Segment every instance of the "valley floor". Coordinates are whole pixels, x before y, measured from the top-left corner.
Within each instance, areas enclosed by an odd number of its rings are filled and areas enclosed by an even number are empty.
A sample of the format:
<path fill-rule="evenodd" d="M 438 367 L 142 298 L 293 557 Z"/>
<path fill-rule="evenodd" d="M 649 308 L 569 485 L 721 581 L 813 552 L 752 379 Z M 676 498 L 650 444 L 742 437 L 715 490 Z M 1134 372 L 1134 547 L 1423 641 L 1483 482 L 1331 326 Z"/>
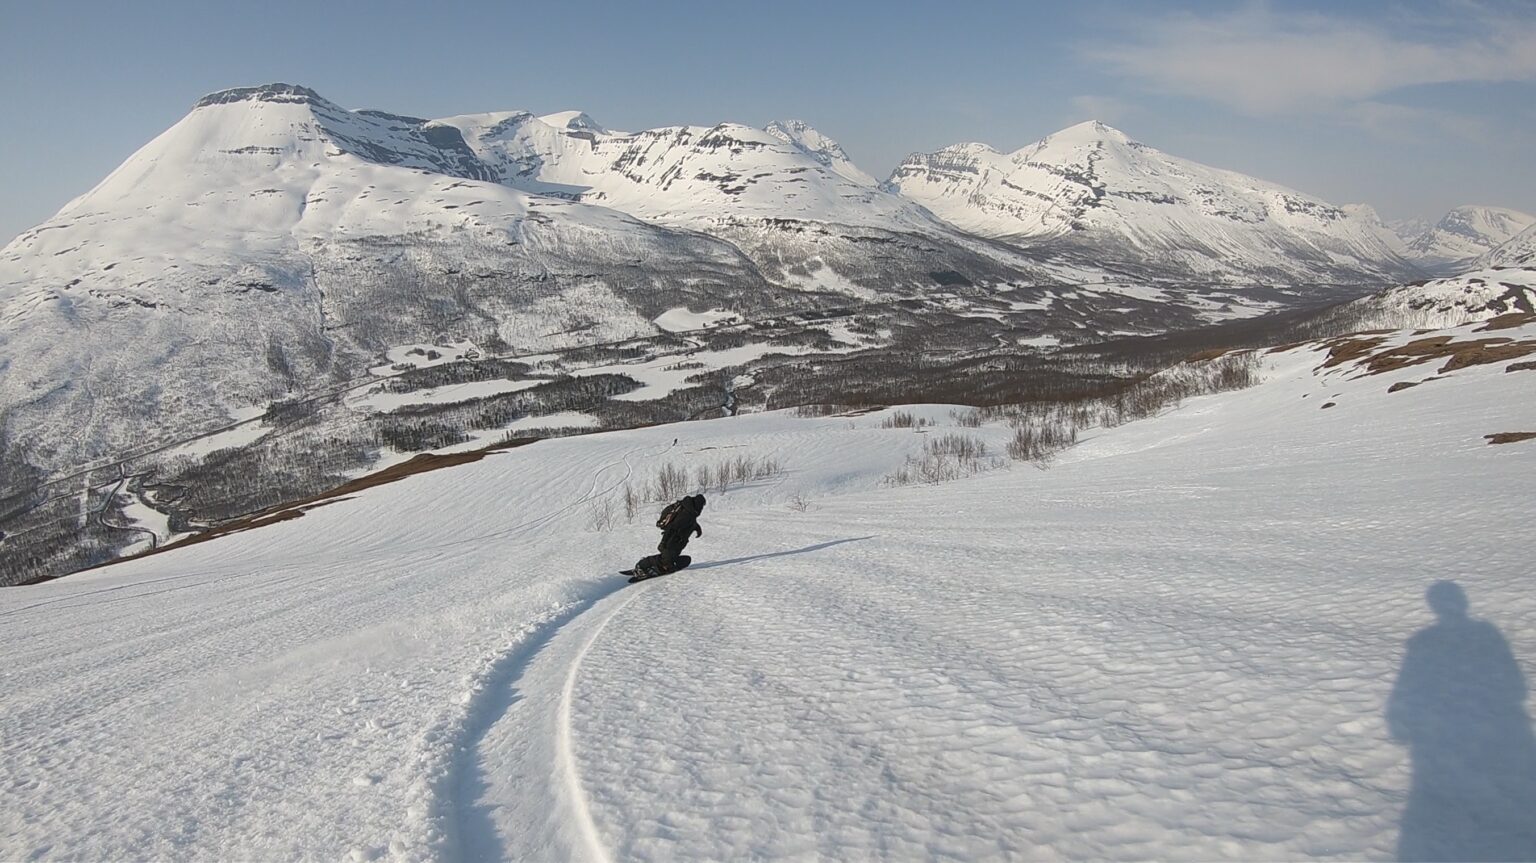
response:
<path fill-rule="evenodd" d="M 1429 373 L 1314 375 L 1319 353 L 1277 354 L 1267 384 L 1194 401 L 1160 417 L 1093 434 L 1045 471 L 1022 462 L 951 484 L 889 488 L 879 483 L 930 435 L 962 431 L 1001 451 L 1007 428 L 951 429 L 947 407 L 918 408 L 939 423 L 933 430 L 881 429 L 882 413 L 813 419 L 771 414 L 543 442 L 366 492 L 283 524 L 1 595 L 0 858 L 11 859 L 1085 859 L 1536 858 L 1536 763 L 1525 673 L 1536 667 L 1536 535 L 1522 526 L 1536 492 L 1536 440 L 1490 447 L 1484 434 L 1536 430 L 1535 374 L 1482 366 L 1389 396 L 1389 383 Z M 603 531 L 603 503 L 670 463 L 694 468 L 742 455 L 778 460 L 782 473 L 711 497 L 689 571 L 629 587 L 615 572 L 652 549 L 654 506 Z M 1452 581 L 1470 602 L 1470 617 L 1432 614 L 1425 590 Z"/>

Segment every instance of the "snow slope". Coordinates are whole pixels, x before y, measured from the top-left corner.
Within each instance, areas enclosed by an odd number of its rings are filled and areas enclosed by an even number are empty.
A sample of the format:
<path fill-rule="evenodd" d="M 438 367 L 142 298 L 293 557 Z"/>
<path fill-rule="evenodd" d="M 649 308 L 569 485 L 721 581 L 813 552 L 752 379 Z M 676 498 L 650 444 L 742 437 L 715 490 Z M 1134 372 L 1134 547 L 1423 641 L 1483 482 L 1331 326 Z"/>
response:
<path fill-rule="evenodd" d="M 1362 329 L 1407 327 L 1435 328 L 1491 319 L 1505 314 L 1536 313 L 1536 268 L 1511 268 L 1477 268 L 1460 275 L 1397 286 L 1340 307 L 1332 312 L 1357 316 L 1357 326 Z"/>
<path fill-rule="evenodd" d="M 1535 851 L 1536 761 L 1524 672 L 1536 665 L 1536 601 L 1528 585 L 1536 538 L 1507 524 L 1536 493 L 1536 440 L 1489 446 L 1485 434 L 1536 430 L 1536 373 L 1504 361 L 1441 372 L 1439 359 L 1378 374 L 1312 346 L 1266 355 L 1266 384 L 1193 401 L 1153 419 L 1094 433 L 1045 471 L 1021 464 L 942 486 L 882 487 L 880 481 L 930 436 L 959 430 L 1001 447 L 1008 428 L 953 429 L 945 407 L 918 408 L 935 429 L 881 429 L 885 414 L 807 419 L 770 414 L 541 442 L 325 504 L 292 521 L 33 587 L 0 591 L 5 782 L 0 784 L 0 857 L 45 859 L 258 858 L 631 860 L 864 858 L 1277 859 L 1520 859 Z M 600 531 L 603 504 L 668 464 L 697 468 L 739 456 L 777 459 L 782 473 L 709 498 L 692 570 L 631 587 L 611 573 L 650 550 L 649 511 Z M 1434 621 L 1424 591 L 1444 579 L 1463 588 L 1474 619 Z M 1536 339 L 1532 324 L 1508 330 L 1446 333 L 1460 339 Z M 1379 353 L 1424 339 L 1407 331 L 1372 340 Z"/>
<path fill-rule="evenodd" d="M 1368 208 L 1336 206 L 1276 184 L 1164 154 L 1105 124 L 1087 121 L 1009 154 L 980 143 L 958 144 L 930 154 L 913 154 L 897 167 L 885 185 L 964 230 L 1026 246 L 1062 250 L 1080 249 L 1105 265 L 1211 280 L 1328 281 L 1374 281 L 1395 279 L 1413 271 L 1396 250 L 1402 244 Z"/>
<path fill-rule="evenodd" d="M 1477 268 L 1495 267 L 1536 267 L 1536 224 L 1533 225 L 1489 252 L 1477 261 Z"/>

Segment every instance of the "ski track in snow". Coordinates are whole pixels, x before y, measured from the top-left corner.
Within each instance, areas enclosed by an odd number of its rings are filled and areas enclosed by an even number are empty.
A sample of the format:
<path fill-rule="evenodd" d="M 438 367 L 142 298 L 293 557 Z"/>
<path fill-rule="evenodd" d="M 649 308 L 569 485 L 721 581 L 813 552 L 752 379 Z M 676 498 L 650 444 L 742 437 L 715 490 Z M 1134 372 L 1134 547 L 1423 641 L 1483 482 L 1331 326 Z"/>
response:
<path fill-rule="evenodd" d="M 627 584 L 622 582 L 602 595 L 573 607 L 553 618 L 538 635 L 522 643 L 500 663 L 506 670 L 492 674 L 481 690 L 487 694 L 486 703 L 470 712 L 481 717 L 466 728 L 455 781 L 449 784 L 458 820 L 458 834 L 450 855 L 462 860 L 531 859 L 509 853 L 507 838 L 498 835 L 496 824 L 480 801 L 504 765 L 487 764 L 487 754 L 499 748 L 538 740 L 541 734 L 553 739 L 553 760 L 542 769 L 526 764 L 502 774 L 526 778 L 549 774 L 553 788 L 546 789 L 550 797 L 561 800 L 576 821 L 575 845 L 567 839 L 559 849 L 546 845 L 537 850 L 551 857 L 604 861 L 609 859 L 588 807 L 574 753 L 571 730 L 571 712 L 576 679 L 586 653 L 609 621 L 643 591 L 639 588 L 618 598 L 613 595 Z M 533 716 L 526 720 L 514 711 L 535 709 L 519 705 L 527 699 L 524 693 L 536 685 L 529 677 L 551 663 L 565 671 L 553 727 L 524 738 L 526 726 L 546 717 Z M 558 657 L 555 644 L 568 642 L 583 620 L 597 613 L 598 621 L 572 657 Z M 526 834 L 511 838 L 526 841 L 533 836 L 546 843 L 555 841 L 535 827 Z M 598 613 L 599 607 L 616 601 L 615 607 Z"/>
<path fill-rule="evenodd" d="M 645 591 L 641 588 L 628 597 L 604 617 L 582 644 L 579 650 L 569 664 L 561 694 L 557 730 L 556 748 L 567 799 L 577 820 L 577 829 L 582 840 L 581 854 L 574 855 L 598 863 L 607 863 L 610 858 L 594 820 L 582 784 L 573 741 L 572 724 L 572 708 L 576 683 L 583 661 L 610 621 Z"/>
<path fill-rule="evenodd" d="M 813 419 L 764 415 L 546 441 L 368 491 L 290 522 L 0 595 L 1 725 L 0 859 L 676 860 L 681 859 L 1382 859 L 1419 856 L 1535 857 L 1536 758 L 1524 675 L 1536 667 L 1536 601 L 1529 589 L 1534 539 L 1509 521 L 1535 494 L 1532 442 L 1489 447 L 1483 434 L 1536 429 L 1535 375 L 1491 364 L 1440 375 L 1425 365 L 1365 378 L 1345 368 L 1317 376 L 1321 355 L 1304 349 L 1271 357 L 1270 382 L 1086 437 L 1045 472 L 1023 464 L 939 487 L 879 488 L 880 481 L 935 433 L 974 433 L 1001 449 L 1007 427 L 951 428 L 947 406 L 912 408 L 938 425 L 922 431 L 879 428 L 887 413 Z M 670 463 L 696 469 L 739 455 L 779 460 L 783 474 L 710 496 L 689 570 L 630 587 L 614 572 L 654 545 L 653 507 L 603 533 L 586 524 L 589 508 Z M 1496 649 L 1442 658 L 1426 679 L 1409 674 L 1404 643 L 1436 631 L 1424 588 L 1446 578 L 1465 588 L 1473 616 L 1514 658 L 1494 726 L 1458 706 L 1490 701 Z M 1389 721 L 1387 703 L 1405 691 L 1415 711 Z M 1484 729 L 1473 750 L 1454 749 L 1470 724 Z M 1423 725 L 1458 730 L 1396 742 Z M 1388 395 L 1394 382 L 1436 380 Z"/>

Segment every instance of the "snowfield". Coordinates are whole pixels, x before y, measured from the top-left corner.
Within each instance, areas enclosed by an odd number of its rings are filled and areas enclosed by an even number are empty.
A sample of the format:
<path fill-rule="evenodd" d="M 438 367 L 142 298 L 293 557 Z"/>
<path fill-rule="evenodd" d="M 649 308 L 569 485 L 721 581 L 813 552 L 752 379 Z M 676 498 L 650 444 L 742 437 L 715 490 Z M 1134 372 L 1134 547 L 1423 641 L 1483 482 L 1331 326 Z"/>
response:
<path fill-rule="evenodd" d="M 1525 674 L 1536 660 L 1535 536 L 1517 523 L 1536 494 L 1536 439 L 1490 446 L 1486 434 L 1536 431 L 1536 371 L 1504 361 L 1439 372 L 1440 360 L 1373 374 L 1307 346 L 1268 356 L 1265 384 L 1193 401 L 1155 418 L 1091 434 L 1046 470 L 1018 462 L 948 485 L 891 487 L 880 482 L 934 434 L 971 433 L 1001 452 L 1007 427 L 955 428 L 947 406 L 916 407 L 934 428 L 881 428 L 891 411 L 810 419 L 777 413 L 545 441 L 317 506 L 302 518 L 0 595 L 1 703 L 0 859 L 674 860 L 679 859 L 1530 859 L 1536 856 L 1536 759 Z M 630 587 L 616 574 L 655 544 L 654 503 L 627 524 L 617 496 L 669 464 L 695 469 L 740 457 L 776 460 L 779 473 L 710 497 L 690 570 Z M 1458 337 L 1532 339 L 1526 327 Z M 1380 340 L 1390 349 L 1422 337 L 1406 332 Z"/>

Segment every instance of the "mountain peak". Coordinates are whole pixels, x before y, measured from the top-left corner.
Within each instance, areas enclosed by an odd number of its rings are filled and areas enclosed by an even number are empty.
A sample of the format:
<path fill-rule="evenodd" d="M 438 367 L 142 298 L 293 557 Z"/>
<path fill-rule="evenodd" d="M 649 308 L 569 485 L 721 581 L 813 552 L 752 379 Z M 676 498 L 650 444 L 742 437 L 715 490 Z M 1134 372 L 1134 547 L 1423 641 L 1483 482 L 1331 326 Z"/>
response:
<path fill-rule="evenodd" d="M 1079 123 L 1057 132 L 1047 137 L 1047 141 L 1063 143 L 1085 143 L 1101 141 L 1108 141 L 1121 144 L 1130 144 L 1135 142 L 1128 136 L 1119 130 L 1100 121 L 1094 120 Z"/>
<path fill-rule="evenodd" d="M 1409 248 L 1431 271 L 1448 274 L 1461 271 L 1476 258 L 1486 255 L 1536 223 L 1536 216 L 1516 210 L 1478 205 L 1463 205 L 1452 209 L 1431 228 L 1409 243 Z"/>
<path fill-rule="evenodd" d="M 259 102 L 317 104 L 328 105 L 332 104 L 312 89 L 298 85 L 283 83 L 272 83 L 258 86 L 233 88 L 215 92 L 203 97 L 194 105 L 194 109 L 214 105 L 235 103 L 248 101 Z"/>
<path fill-rule="evenodd" d="M 1374 214 L 1364 208 L 1342 208 L 1271 183 L 1173 157 L 1139 143 L 1103 122 L 1089 121 L 1072 126 L 1006 155 L 980 144 L 953 145 L 931 154 L 909 155 L 885 184 L 962 230 L 1021 246 L 1089 252 L 1095 260 L 1178 278 L 1290 281 L 1362 281 L 1391 278 L 1410 271 Z"/>
<path fill-rule="evenodd" d="M 829 167 L 842 176 L 861 185 L 875 185 L 875 180 L 854 165 L 838 142 L 802 120 L 776 120 L 762 129 L 775 138 L 793 146 L 822 164 Z"/>
<path fill-rule="evenodd" d="M 541 122 L 556 128 L 577 131 L 601 132 L 606 131 L 585 112 L 575 110 L 551 113 L 538 117 Z"/>

